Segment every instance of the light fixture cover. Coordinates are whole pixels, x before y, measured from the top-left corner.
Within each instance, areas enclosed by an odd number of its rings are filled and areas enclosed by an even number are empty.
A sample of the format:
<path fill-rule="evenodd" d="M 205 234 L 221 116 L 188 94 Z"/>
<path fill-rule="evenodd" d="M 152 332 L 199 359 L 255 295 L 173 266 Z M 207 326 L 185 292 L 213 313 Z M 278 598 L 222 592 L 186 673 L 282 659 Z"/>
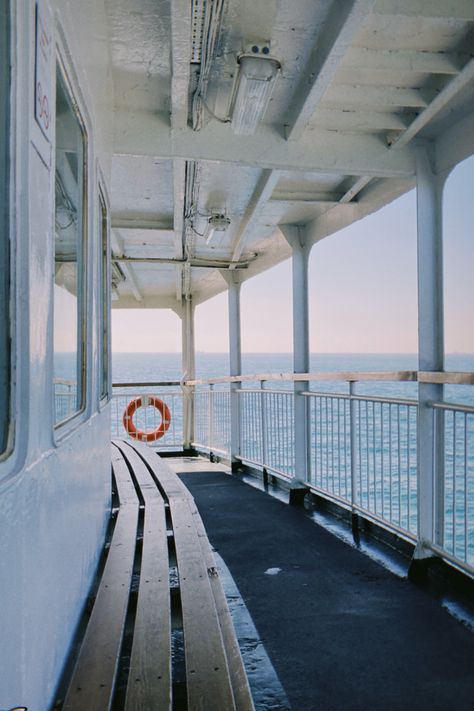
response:
<path fill-rule="evenodd" d="M 223 214 L 214 214 L 209 217 L 206 232 L 206 243 L 208 244 L 212 241 L 214 237 L 216 232 L 225 232 L 228 228 L 231 222 L 227 216 Z"/>
<path fill-rule="evenodd" d="M 238 135 L 252 135 L 255 131 L 265 112 L 281 65 L 276 59 L 263 55 L 256 56 L 250 55 L 242 55 L 239 59 L 239 71 L 236 82 L 231 125 L 233 131 Z"/>

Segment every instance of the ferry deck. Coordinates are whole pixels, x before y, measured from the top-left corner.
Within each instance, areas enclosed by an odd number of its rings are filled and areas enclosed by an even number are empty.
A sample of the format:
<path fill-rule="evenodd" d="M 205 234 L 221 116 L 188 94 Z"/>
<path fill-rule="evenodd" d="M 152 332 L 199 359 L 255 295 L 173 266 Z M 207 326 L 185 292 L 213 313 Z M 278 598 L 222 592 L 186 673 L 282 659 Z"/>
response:
<path fill-rule="evenodd" d="M 474 645 L 472 622 L 474 559 L 474 372 L 447 370 L 442 249 L 449 239 L 443 220 L 443 195 L 451 174 L 474 153 L 474 1 L 468 0 L 88 0 L 5 0 L 0 7 L 0 624 L 0 710 L 126 711 L 279 711 L 472 708 Z M 320 242 L 416 189 L 418 301 L 418 368 L 385 372 L 310 371 L 308 261 Z M 290 372 L 241 374 L 241 285 L 288 258 L 292 262 L 293 366 Z M 153 382 L 111 382 L 111 309 L 172 309 L 182 322 L 182 378 L 167 382 L 158 371 Z M 228 295 L 230 369 L 227 377 L 196 378 L 195 308 L 223 291 Z M 381 395 L 376 386 L 412 384 L 417 396 Z M 467 329 L 471 305 L 464 305 Z"/>

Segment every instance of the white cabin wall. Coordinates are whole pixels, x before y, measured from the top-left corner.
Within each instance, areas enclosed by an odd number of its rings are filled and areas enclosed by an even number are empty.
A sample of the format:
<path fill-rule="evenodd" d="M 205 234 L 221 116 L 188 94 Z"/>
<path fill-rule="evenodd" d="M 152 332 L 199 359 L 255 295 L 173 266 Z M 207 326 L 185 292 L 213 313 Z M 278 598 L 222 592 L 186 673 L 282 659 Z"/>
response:
<path fill-rule="evenodd" d="M 53 430 L 53 370 L 52 297 L 54 250 L 54 165 L 48 166 L 48 150 L 54 151 L 41 136 L 34 115 L 35 2 L 29 0 L 13 4 L 14 81 L 16 98 L 12 123 L 16 127 L 14 243 L 15 257 L 14 417 L 15 445 L 12 454 L 0 464 L 0 623 L 2 634 L 0 649 L 0 709 L 24 704 L 31 711 L 44 711 L 51 706 L 62 669 L 101 554 L 110 510 L 110 439 L 109 406 L 99 405 L 98 340 L 100 295 L 97 291 L 100 262 L 97 174 L 99 167 L 106 192 L 110 183 L 111 158 L 112 92 L 105 15 L 102 3 L 84 0 L 79 3 L 61 1 L 49 3 L 53 36 L 59 38 L 88 133 L 89 324 L 87 333 L 88 365 L 86 410 L 69 425 Z"/>

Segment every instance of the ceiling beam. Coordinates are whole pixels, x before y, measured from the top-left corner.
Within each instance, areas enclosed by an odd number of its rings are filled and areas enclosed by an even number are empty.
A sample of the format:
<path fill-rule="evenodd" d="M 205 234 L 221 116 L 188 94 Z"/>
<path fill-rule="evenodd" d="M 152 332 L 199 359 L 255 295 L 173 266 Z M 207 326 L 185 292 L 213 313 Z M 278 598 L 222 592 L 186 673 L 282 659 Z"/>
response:
<path fill-rule="evenodd" d="M 373 86 L 338 84 L 329 88 L 324 97 L 324 108 L 345 108 L 356 107 L 365 110 L 372 108 L 379 111 L 386 111 L 398 108 L 425 108 L 437 92 L 412 88 L 402 88 L 390 86 Z"/>
<path fill-rule="evenodd" d="M 436 172 L 447 174 L 456 165 L 474 153 L 474 116 L 472 113 L 456 123 L 446 131 L 442 135 L 435 143 L 435 150 Z"/>
<path fill-rule="evenodd" d="M 343 196 L 343 193 L 320 193 L 297 191 L 299 192 L 283 191 L 276 191 L 272 193 L 270 200 L 272 202 L 284 202 L 298 204 L 326 204 L 333 205 L 338 203 Z"/>
<path fill-rule="evenodd" d="M 261 175 L 258 181 L 254 191 L 249 201 L 245 212 L 240 222 L 237 234 L 232 249 L 232 262 L 236 263 L 239 259 L 241 255 L 249 236 L 257 222 L 263 208 L 270 198 L 279 179 L 279 172 L 275 170 L 264 170 Z"/>
<path fill-rule="evenodd" d="M 134 274 L 133 269 L 130 265 L 124 263 L 121 267 L 124 275 L 132 291 L 134 297 L 136 301 L 141 303 L 143 299 Z M 120 237 L 116 233 L 112 231 L 111 234 L 112 260 L 116 257 L 120 257 L 124 254 L 123 242 Z"/>
<path fill-rule="evenodd" d="M 177 264 L 181 266 L 185 264 L 195 268 L 242 269 L 246 269 L 251 261 L 255 259 L 254 255 L 248 259 L 242 259 L 238 261 L 233 261 L 222 259 L 208 259 L 201 257 L 196 257 L 189 259 L 183 259 L 179 260 L 174 258 L 143 256 L 144 257 L 121 255 L 112 257 L 112 260 L 121 264 L 157 264 L 172 265 Z"/>
<path fill-rule="evenodd" d="M 347 0 L 343 3 L 333 2 L 326 25 L 321 28 L 313 51 L 303 74 L 303 78 L 296 90 L 291 102 L 292 109 L 288 117 L 287 140 L 297 140 L 301 137 L 323 96 L 330 85 L 345 55 L 359 31 L 363 23 L 372 10 L 375 0 Z"/>
<path fill-rule="evenodd" d="M 474 6 L 471 0 L 378 0 L 374 8 L 374 13 L 384 15 L 414 17 L 424 17 L 451 20 L 474 21 Z"/>
<path fill-rule="evenodd" d="M 351 202 L 362 190 L 370 182 L 371 178 L 366 176 L 361 176 L 352 186 L 341 198 L 339 202 L 342 204 Z"/>
<path fill-rule="evenodd" d="M 192 17 L 191 12 L 191 3 L 187 0 L 174 0 L 170 3 L 171 21 L 171 128 L 173 132 L 186 128 L 188 121 L 189 81 L 190 77 Z M 174 254 L 177 259 L 182 259 L 184 251 L 184 212 L 185 190 L 185 159 L 173 159 L 174 230 Z M 178 266 L 176 270 L 176 278 L 175 285 L 177 302 L 181 302 L 183 291 L 183 278 L 182 267 Z"/>
<path fill-rule="evenodd" d="M 162 221 L 164 220 L 148 219 L 139 217 L 131 218 L 112 217 L 111 225 L 112 229 L 143 230 L 149 230 L 166 233 L 172 236 L 173 232 L 173 225 L 170 223 Z"/>
<path fill-rule="evenodd" d="M 171 124 L 174 130 L 186 127 L 188 119 L 188 105 L 191 51 L 191 3 L 187 0 L 174 0 L 170 3 L 171 21 Z"/>
<path fill-rule="evenodd" d="M 189 160 L 225 162 L 231 164 L 254 166 L 264 169 L 324 172 L 339 175 L 386 177 L 413 177 L 415 170 L 412 150 L 390 151 L 384 141 L 375 136 L 360 135 L 355 142 L 353 135 L 330 131 L 320 130 L 307 140 L 287 142 L 274 126 L 260 125 L 254 136 L 235 136 L 228 125 L 212 123 L 197 132 L 187 129 L 173 132 L 154 114 L 143 112 L 116 111 L 114 153 L 118 155 L 147 156 L 164 159 L 184 158 Z"/>
<path fill-rule="evenodd" d="M 174 207 L 174 235 L 173 240 L 175 257 L 180 260 L 184 254 L 184 243 L 185 229 L 184 220 L 185 186 L 186 161 L 181 159 L 173 159 L 173 185 Z M 176 270 L 176 280 L 175 284 L 176 292 L 176 299 L 180 304 L 183 294 L 183 279 L 182 268 L 178 266 Z"/>
<path fill-rule="evenodd" d="M 474 59 L 471 59 L 465 66 L 462 71 L 447 84 L 437 95 L 427 108 L 423 110 L 404 132 L 395 137 L 391 144 L 394 147 L 400 148 L 404 147 L 438 114 L 448 105 L 450 101 L 474 79 Z"/>
<path fill-rule="evenodd" d="M 328 130 L 335 130 L 355 132 L 399 131 L 405 130 L 417 115 L 416 111 L 407 112 L 403 111 L 396 112 L 392 110 L 384 111 L 366 111 L 356 108 L 342 110 L 320 107 L 316 112 L 307 131 L 308 137 L 313 136 L 312 132 L 321 128 Z"/>
<path fill-rule="evenodd" d="M 164 295 L 155 295 L 153 296 L 145 295 L 140 304 L 140 309 L 149 308 L 158 309 L 163 308 L 163 309 L 167 308 L 175 311 L 177 307 L 177 303 L 174 296 Z M 127 295 L 119 295 L 119 298 L 114 300 L 111 308 L 118 309 L 137 308 L 135 300 L 131 297 Z"/>
<path fill-rule="evenodd" d="M 468 57 L 454 53 L 434 52 L 428 52 L 416 50 L 385 50 L 357 47 L 353 47 L 347 52 L 344 69 L 353 69 L 359 73 L 368 70 L 376 76 L 380 72 L 390 72 L 396 75 L 401 73 L 430 74 L 442 74 L 453 75 L 457 74 Z"/>

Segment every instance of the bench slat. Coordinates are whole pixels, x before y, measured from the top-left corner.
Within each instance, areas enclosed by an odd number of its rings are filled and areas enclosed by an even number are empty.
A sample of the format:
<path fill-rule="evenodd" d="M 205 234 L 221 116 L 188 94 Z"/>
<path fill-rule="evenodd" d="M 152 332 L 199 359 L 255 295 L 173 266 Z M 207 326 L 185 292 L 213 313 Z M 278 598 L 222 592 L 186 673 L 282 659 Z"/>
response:
<path fill-rule="evenodd" d="M 63 707 L 64 711 L 108 711 L 117 671 L 132 576 L 138 518 L 138 500 L 125 463 L 113 456 L 113 465 L 121 506 L 118 514 L 113 536 L 99 589 L 81 648 L 79 657 L 68 689 Z"/>
<path fill-rule="evenodd" d="M 171 623 L 167 534 L 164 501 L 146 466 L 133 449 L 121 442 L 115 443 L 130 464 L 141 490 L 145 505 L 145 512 L 140 580 L 129 674 L 125 707 L 125 711 L 170 711 L 172 702 L 171 685 Z"/>
<path fill-rule="evenodd" d="M 225 652 L 236 711 L 254 711 L 254 706 L 244 666 L 222 584 L 215 568 L 215 559 L 203 523 L 191 494 L 175 473 L 152 451 L 145 445 L 139 442 L 127 442 L 124 446 L 134 450 L 149 466 L 170 502 L 170 507 L 173 520 L 175 522 L 178 507 L 173 504 L 177 501 L 187 502 L 192 516 L 192 520 L 199 543 L 200 549 L 200 555 L 196 550 L 196 560 L 202 559 L 206 570 L 216 571 L 212 575 L 208 576 Z M 196 708 L 201 708 L 198 694 L 196 701 Z M 180 576 L 184 575 L 180 568 Z M 201 615 L 204 620 L 206 615 Z M 180 564 L 178 559 L 178 568 Z"/>
<path fill-rule="evenodd" d="M 175 498 L 170 500 L 170 506 L 173 523 L 179 574 L 185 645 L 186 670 L 189 711 L 233 711 L 235 706 L 216 608 L 210 584 L 208 569 L 203 561 L 201 548 L 192 519 L 192 515 L 188 500 Z"/>
<path fill-rule="evenodd" d="M 254 705 L 247 676 L 236 636 L 232 619 L 227 603 L 226 597 L 218 574 L 210 577 L 210 582 L 214 598 L 226 654 L 234 697 L 236 711 L 254 711 Z M 208 569 L 215 565 L 215 558 L 205 530 L 204 524 L 193 499 L 190 505 L 201 547 L 203 558 Z"/>

